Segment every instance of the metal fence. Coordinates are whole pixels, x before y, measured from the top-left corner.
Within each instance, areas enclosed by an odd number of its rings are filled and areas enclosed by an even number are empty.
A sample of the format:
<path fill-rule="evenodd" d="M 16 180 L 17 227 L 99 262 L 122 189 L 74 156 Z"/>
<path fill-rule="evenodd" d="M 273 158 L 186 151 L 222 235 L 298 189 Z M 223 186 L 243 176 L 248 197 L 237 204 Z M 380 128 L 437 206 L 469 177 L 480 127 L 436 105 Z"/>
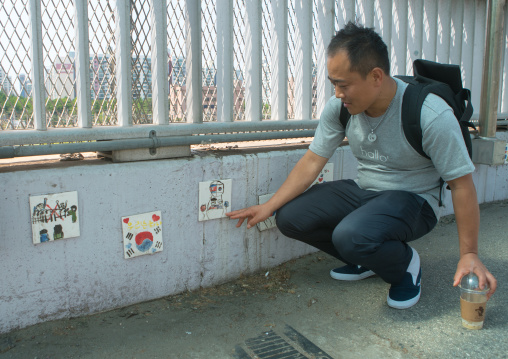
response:
<path fill-rule="evenodd" d="M 199 143 L 203 138 L 188 138 L 208 134 L 212 141 L 311 136 L 320 113 L 333 91 L 327 79 L 325 49 L 335 31 L 351 20 L 376 28 L 389 47 L 392 74 L 410 74 L 412 61 L 420 58 L 461 65 L 464 85 L 472 90 L 476 114 L 479 109 L 486 22 L 486 0 L 143 0 L 3 0 L 0 6 L 0 157 L 25 155 L 36 152 L 61 153 L 69 148 L 46 145 L 60 142 L 141 139 L 149 141 L 151 130 L 165 137 L 187 137 L 186 143 Z M 499 104 L 500 111 L 508 111 L 506 80 L 508 66 L 505 48 Z M 29 152 L 19 147 L 31 144 L 47 144 Z M 167 138 L 167 143 L 180 142 Z"/>

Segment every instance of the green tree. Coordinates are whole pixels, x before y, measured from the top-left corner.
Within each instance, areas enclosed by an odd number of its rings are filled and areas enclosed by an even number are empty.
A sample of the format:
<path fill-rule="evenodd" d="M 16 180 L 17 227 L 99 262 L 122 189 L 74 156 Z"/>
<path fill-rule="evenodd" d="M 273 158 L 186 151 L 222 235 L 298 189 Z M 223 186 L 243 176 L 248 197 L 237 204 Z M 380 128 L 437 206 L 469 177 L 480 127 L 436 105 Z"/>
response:
<path fill-rule="evenodd" d="M 0 104 L 1 108 L 3 108 L 6 101 L 7 97 L 6 93 L 4 91 L 0 91 Z"/>
<path fill-rule="evenodd" d="M 5 108 L 6 112 L 10 114 L 15 110 L 16 102 L 18 98 L 16 96 L 10 95 L 12 96 L 9 96 L 5 104 Z"/>
<path fill-rule="evenodd" d="M 72 112 L 75 107 L 77 100 L 75 97 L 74 99 L 70 100 L 68 100 L 65 104 L 65 108 L 68 114 L 72 113 Z"/>
<path fill-rule="evenodd" d="M 27 100 L 26 109 L 27 113 L 31 116 L 33 112 L 33 102 L 31 97 Z"/>
<path fill-rule="evenodd" d="M 24 108 L 27 101 L 27 99 L 22 97 L 19 97 L 15 106 L 15 110 L 18 115 L 20 115 L 22 112 Z"/>
<path fill-rule="evenodd" d="M 56 100 L 51 100 L 51 99 L 47 101 L 46 106 L 46 111 L 50 113 L 51 115 L 54 112 L 55 108 L 55 106 Z"/>
<path fill-rule="evenodd" d="M 92 113 L 96 115 L 100 113 L 101 112 L 101 108 L 103 108 L 105 100 L 96 100 L 93 105 L 92 109 Z"/>
<path fill-rule="evenodd" d="M 152 113 L 152 99 L 150 98 L 144 100 L 144 110 L 146 114 Z"/>
<path fill-rule="evenodd" d="M 57 115 L 61 115 L 63 112 L 64 106 L 67 100 L 67 97 L 63 97 L 65 98 L 60 98 L 56 100 L 55 109 L 56 109 L 56 113 Z"/>
<path fill-rule="evenodd" d="M 113 99 L 114 100 L 109 99 L 111 100 L 104 100 L 102 103 L 102 110 L 103 112 L 107 112 L 108 110 L 113 104 L 115 100 Z"/>

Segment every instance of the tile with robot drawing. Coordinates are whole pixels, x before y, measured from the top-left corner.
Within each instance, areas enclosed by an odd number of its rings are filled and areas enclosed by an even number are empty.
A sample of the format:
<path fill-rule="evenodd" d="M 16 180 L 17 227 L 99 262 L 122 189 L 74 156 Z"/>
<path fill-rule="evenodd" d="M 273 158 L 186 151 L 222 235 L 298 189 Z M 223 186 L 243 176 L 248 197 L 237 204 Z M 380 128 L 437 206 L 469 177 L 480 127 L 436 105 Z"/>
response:
<path fill-rule="evenodd" d="M 199 182 L 199 190 L 198 217 L 199 221 L 204 221 L 212 219 L 216 219 L 226 217 L 225 213 L 231 210 L 232 179 L 226 179 L 224 180 L 215 180 L 203 182 Z"/>

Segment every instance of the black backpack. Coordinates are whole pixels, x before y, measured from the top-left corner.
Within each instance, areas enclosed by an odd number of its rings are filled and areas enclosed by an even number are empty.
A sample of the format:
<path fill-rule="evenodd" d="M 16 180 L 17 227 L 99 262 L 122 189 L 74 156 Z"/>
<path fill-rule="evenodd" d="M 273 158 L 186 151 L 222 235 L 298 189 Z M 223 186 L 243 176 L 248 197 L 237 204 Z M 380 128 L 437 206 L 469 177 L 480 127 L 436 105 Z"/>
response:
<path fill-rule="evenodd" d="M 420 123 L 421 110 L 424 100 L 430 92 L 443 98 L 452 109 L 461 129 L 465 144 L 470 157 L 472 156 L 472 146 L 469 128 L 477 129 L 470 121 L 473 112 L 470 90 L 463 88 L 460 68 L 458 65 L 442 64 L 426 60 L 418 59 L 413 62 L 413 76 L 395 76 L 408 84 L 407 88 L 404 94 L 402 104 L 402 123 L 405 136 L 408 141 L 417 152 L 424 157 L 431 159 L 423 150 L 422 140 L 423 136 Z M 340 112 L 339 119 L 345 129 L 351 115 L 342 105 Z M 439 205 L 442 206 L 441 195 L 440 191 Z M 441 178 L 441 189 L 444 183 Z"/>

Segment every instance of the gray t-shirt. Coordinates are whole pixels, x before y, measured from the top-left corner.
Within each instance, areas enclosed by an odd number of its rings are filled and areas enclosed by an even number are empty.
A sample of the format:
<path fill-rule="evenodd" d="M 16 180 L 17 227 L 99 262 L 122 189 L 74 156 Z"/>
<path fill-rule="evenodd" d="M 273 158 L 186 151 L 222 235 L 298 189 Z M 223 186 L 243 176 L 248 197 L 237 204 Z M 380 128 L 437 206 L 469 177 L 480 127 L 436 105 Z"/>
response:
<path fill-rule="evenodd" d="M 403 132 L 401 117 L 402 98 L 408 84 L 394 77 L 397 84 L 397 91 L 387 111 L 383 116 L 372 118 L 363 113 L 351 116 L 345 131 L 339 120 L 341 100 L 333 96 L 327 103 L 321 115 L 314 139 L 309 148 L 313 153 L 329 159 L 346 135 L 352 152 L 358 161 L 358 174 L 355 180 L 359 187 L 366 190 L 401 190 L 413 192 L 425 198 L 432 207 L 438 219 L 440 211 L 438 206 L 440 176 L 446 181 L 455 179 L 473 172 L 475 168 L 467 152 L 458 122 L 455 118 L 452 110 L 442 98 L 432 94 L 428 95 L 423 104 L 421 112 L 421 122 L 423 137 L 423 149 L 432 160 L 426 158 L 417 153 L 407 140 Z M 376 128 L 374 132 L 378 138 L 372 143 L 367 138 L 372 128 Z"/>

